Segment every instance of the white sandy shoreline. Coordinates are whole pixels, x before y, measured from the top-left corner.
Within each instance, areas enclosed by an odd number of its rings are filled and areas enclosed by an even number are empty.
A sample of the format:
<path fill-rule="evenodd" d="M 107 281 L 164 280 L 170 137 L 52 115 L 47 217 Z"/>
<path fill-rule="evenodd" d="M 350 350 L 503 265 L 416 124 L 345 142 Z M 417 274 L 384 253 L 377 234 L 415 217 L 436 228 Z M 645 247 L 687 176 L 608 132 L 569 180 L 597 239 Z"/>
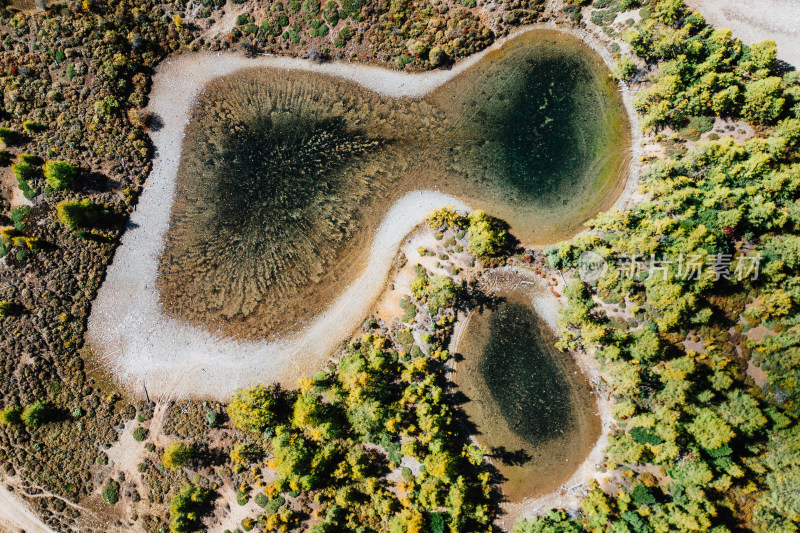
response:
<path fill-rule="evenodd" d="M 165 60 L 156 71 L 148 110 L 158 115 L 164 126 L 151 134 L 156 151 L 152 170 L 131 221 L 131 228 L 125 232 L 93 305 L 88 324 L 87 340 L 111 372 L 138 396 L 145 385 L 152 396 L 173 398 L 191 396 L 227 400 L 234 389 L 258 382 L 278 382 L 291 387 L 303 373 L 313 373 L 328 359 L 337 346 L 357 328 L 383 290 L 393 260 L 403 239 L 435 208 L 447 205 L 468 208 L 456 198 L 433 191 L 414 191 L 401 198 L 386 214 L 372 241 L 368 265 L 361 276 L 324 312 L 291 339 L 259 342 L 241 342 L 222 338 L 164 315 L 159 304 L 155 282 L 174 195 L 183 137 L 197 95 L 209 80 L 249 67 L 296 69 L 332 75 L 357 82 L 366 88 L 390 97 L 422 97 L 475 64 L 490 51 L 501 47 L 506 41 L 534 29 L 560 30 L 553 24 L 525 28 L 455 65 L 451 70 L 410 74 L 362 64 L 334 63 L 317 64 L 303 59 L 269 56 L 250 58 L 235 54 L 192 53 Z M 570 32 L 599 52 L 607 64 L 612 56 L 586 32 Z M 633 132 L 640 130 L 626 96 Z M 617 203 L 630 196 L 632 178 Z"/>

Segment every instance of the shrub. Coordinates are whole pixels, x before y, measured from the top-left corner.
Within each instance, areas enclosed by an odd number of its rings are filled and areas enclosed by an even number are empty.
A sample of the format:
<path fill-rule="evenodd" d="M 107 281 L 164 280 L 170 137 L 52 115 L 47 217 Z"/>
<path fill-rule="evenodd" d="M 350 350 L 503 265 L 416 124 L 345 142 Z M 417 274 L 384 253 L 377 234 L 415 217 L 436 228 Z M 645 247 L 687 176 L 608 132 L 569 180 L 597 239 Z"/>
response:
<path fill-rule="evenodd" d="M 45 127 L 43 125 L 33 121 L 24 121 L 23 124 L 23 129 L 26 133 L 30 134 L 34 134 L 41 131 L 44 131 Z"/>
<path fill-rule="evenodd" d="M 24 221 L 27 216 L 30 212 L 30 207 L 26 206 L 18 206 L 11 211 L 10 218 L 14 224 L 16 229 L 20 232 L 25 226 Z"/>
<path fill-rule="evenodd" d="M 23 409 L 19 406 L 8 406 L 0 412 L 0 424 L 5 425 L 16 425 L 22 422 L 21 416 Z"/>
<path fill-rule="evenodd" d="M 436 46 L 429 51 L 428 58 L 430 64 L 433 68 L 440 65 L 446 60 L 446 54 L 440 47 Z"/>
<path fill-rule="evenodd" d="M 777 77 L 772 77 L 755 81 L 746 84 L 744 98 L 744 104 L 742 110 L 742 114 L 747 121 L 758 123 L 766 123 L 774 121 L 779 117 L 784 107 L 785 99 L 781 97 L 781 78 Z"/>
<path fill-rule="evenodd" d="M 274 499 L 269 501 L 264 507 L 265 514 L 269 515 L 277 512 L 285 503 L 285 498 L 279 496 Z"/>
<path fill-rule="evenodd" d="M 235 392 L 232 400 L 227 409 L 233 425 L 238 428 L 259 432 L 263 431 L 275 424 L 278 402 L 277 395 L 278 389 L 274 387 L 265 387 L 261 385 L 257 385 L 249 389 L 239 390 Z"/>
<path fill-rule="evenodd" d="M 146 438 L 148 431 L 144 428 L 140 426 L 139 426 L 134 429 L 133 433 L 133 437 L 136 442 L 142 442 Z"/>
<path fill-rule="evenodd" d="M 49 161 L 44 165 L 43 169 L 46 182 L 53 190 L 58 191 L 73 187 L 77 174 L 77 167 L 66 161 L 57 160 L 55 161 Z"/>
<path fill-rule="evenodd" d="M 622 55 L 615 63 L 612 72 L 613 78 L 620 81 L 628 81 L 636 74 L 637 70 L 636 64 L 632 60 Z"/>
<path fill-rule="evenodd" d="M 269 499 L 265 494 L 261 493 L 260 493 L 255 496 L 254 500 L 256 504 L 263 508 L 269 503 Z"/>
<path fill-rule="evenodd" d="M 0 128 L 0 147 L 5 148 L 9 146 L 14 144 L 17 139 L 17 135 L 14 131 L 7 128 Z"/>
<path fill-rule="evenodd" d="M 15 316 L 19 314 L 21 308 L 19 304 L 9 301 L 0 301 L 0 318 Z"/>
<path fill-rule="evenodd" d="M 468 231 L 469 237 L 469 250 L 478 257 L 488 257 L 500 255 L 508 243 L 508 236 L 506 231 L 498 227 L 500 222 L 489 216 L 484 212 L 480 210 L 476 210 L 469 214 L 469 227 Z"/>
<path fill-rule="evenodd" d="M 114 481 L 110 481 L 106 486 L 102 492 L 102 498 L 104 502 L 110 505 L 116 504 L 119 500 L 119 484 Z"/>
<path fill-rule="evenodd" d="M 58 203 L 56 208 L 58 221 L 68 228 L 74 230 L 90 226 L 98 220 L 101 208 L 90 199 L 84 199 L 82 200 L 66 200 Z"/>
<path fill-rule="evenodd" d="M 335 0 L 329 0 L 326 5 L 324 13 L 325 20 L 329 23 L 332 27 L 337 25 L 339 21 L 339 6 Z"/>
<path fill-rule="evenodd" d="M 46 419 L 49 413 L 49 409 L 46 403 L 42 401 L 37 401 L 32 404 L 26 406 L 22 413 L 21 418 L 23 424 L 30 427 L 34 427 L 42 424 Z"/>
<path fill-rule="evenodd" d="M 316 15 L 320 10 L 321 5 L 319 0 L 305 0 L 302 6 L 304 11 L 312 15 Z"/>
<path fill-rule="evenodd" d="M 166 447 L 162 457 L 162 464 L 167 468 L 173 470 L 179 469 L 186 465 L 192 458 L 194 454 L 194 450 L 193 446 L 182 441 L 173 441 Z"/>
<path fill-rule="evenodd" d="M 171 533 L 186 533 L 200 530 L 202 526 L 201 517 L 210 509 L 211 491 L 202 488 L 190 485 L 186 485 L 181 490 L 171 501 L 169 509 L 170 515 L 170 521 L 169 525 Z"/>

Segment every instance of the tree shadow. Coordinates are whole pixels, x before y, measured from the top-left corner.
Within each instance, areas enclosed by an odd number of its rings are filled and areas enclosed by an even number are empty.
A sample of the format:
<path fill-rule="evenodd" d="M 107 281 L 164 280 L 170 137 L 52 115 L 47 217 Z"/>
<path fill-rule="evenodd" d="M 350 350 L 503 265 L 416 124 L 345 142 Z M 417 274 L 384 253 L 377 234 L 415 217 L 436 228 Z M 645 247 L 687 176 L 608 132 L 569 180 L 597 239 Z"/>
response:
<path fill-rule="evenodd" d="M 509 450 L 504 446 L 492 447 L 489 455 L 507 466 L 521 466 L 531 461 L 533 456 L 524 449 L 513 450 Z"/>

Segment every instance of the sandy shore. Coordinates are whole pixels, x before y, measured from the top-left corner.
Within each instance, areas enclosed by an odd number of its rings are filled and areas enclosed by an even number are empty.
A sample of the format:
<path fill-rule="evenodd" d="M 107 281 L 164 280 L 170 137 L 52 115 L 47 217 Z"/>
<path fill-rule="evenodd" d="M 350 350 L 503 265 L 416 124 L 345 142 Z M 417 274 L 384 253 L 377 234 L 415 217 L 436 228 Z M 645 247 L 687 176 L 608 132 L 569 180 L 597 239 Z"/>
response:
<path fill-rule="evenodd" d="M 169 398 L 193 395 L 226 401 L 234 389 L 260 382 L 277 382 L 293 387 L 300 376 L 313 373 L 324 364 L 338 345 L 361 324 L 384 287 L 393 260 L 403 239 L 435 208 L 448 205 L 467 208 L 455 198 L 433 191 L 414 191 L 404 196 L 389 210 L 374 236 L 367 268 L 334 303 L 294 338 L 265 342 L 239 342 L 220 338 L 203 329 L 187 326 L 162 314 L 154 285 L 160 247 L 153 235 L 161 224 L 166 229 L 169 213 L 157 214 L 157 202 L 148 203 L 145 198 L 133 219 L 142 218 L 142 226 L 127 232 L 94 306 L 89 323 L 89 340 L 123 384 L 133 387 L 135 393 L 141 393 L 145 384 L 150 395 Z M 153 180 L 147 193 L 157 194 L 155 188 L 166 185 Z"/>
<path fill-rule="evenodd" d="M 28 506 L 27 504 L 18 498 L 3 485 L 0 483 L 0 531 L 24 531 L 28 533 L 53 533 L 53 530 L 46 526 Z"/>
<path fill-rule="evenodd" d="M 151 134 L 156 150 L 153 169 L 95 302 L 89 319 L 87 338 L 96 353 L 125 386 L 140 395 L 145 385 L 151 395 L 170 398 L 192 396 L 226 400 L 235 388 L 259 382 L 278 382 L 293 386 L 298 377 L 315 371 L 362 321 L 383 290 L 393 260 L 403 238 L 434 208 L 449 205 L 466 208 L 458 199 L 432 191 L 413 191 L 397 202 L 386 215 L 373 240 L 368 265 L 363 274 L 327 309 L 295 337 L 271 342 L 237 342 L 201 329 L 187 326 L 162 314 L 155 286 L 159 258 L 168 226 L 183 138 L 197 94 L 211 79 L 253 66 L 303 70 L 342 77 L 390 97 L 421 97 L 478 62 L 485 54 L 522 33 L 537 29 L 560 29 L 550 23 L 521 30 L 446 70 L 411 74 L 360 64 L 338 63 L 316 64 L 302 59 L 267 56 L 249 58 L 235 54 L 196 53 L 165 60 L 155 74 L 148 110 L 160 116 L 163 126 Z M 600 53 L 606 63 L 611 64 L 610 52 L 587 32 L 569 32 Z M 640 131 L 626 89 L 622 88 L 634 132 Z M 618 202 L 623 204 L 635 188 L 635 180 L 630 179 Z M 632 157 L 630 176 L 635 174 L 638 157 Z M 638 133 L 634 133 L 634 153 L 639 147 Z"/>
<path fill-rule="evenodd" d="M 703 15 L 709 23 L 719 28 L 730 28 L 737 37 L 747 44 L 768 40 L 774 40 L 778 44 L 777 57 L 796 67 L 800 67 L 800 2 L 793 0 L 686 0 L 686 4 Z"/>

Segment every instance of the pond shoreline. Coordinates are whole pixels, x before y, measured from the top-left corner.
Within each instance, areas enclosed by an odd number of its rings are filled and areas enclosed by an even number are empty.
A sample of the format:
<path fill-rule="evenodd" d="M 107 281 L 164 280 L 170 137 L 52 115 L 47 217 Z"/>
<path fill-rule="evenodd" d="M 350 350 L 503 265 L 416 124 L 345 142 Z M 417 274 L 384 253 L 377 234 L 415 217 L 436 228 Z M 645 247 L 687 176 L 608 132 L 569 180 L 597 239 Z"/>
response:
<path fill-rule="evenodd" d="M 604 452 L 615 424 L 613 416 L 613 401 L 602 386 L 600 367 L 591 352 L 572 352 L 563 355 L 571 357 L 590 385 L 600 421 L 600 435 L 588 451 L 585 457 L 557 489 L 539 496 L 527 497 L 517 502 L 505 502 L 501 505 L 504 514 L 497 519 L 497 524 L 507 530 L 507 524 L 514 524 L 521 518 L 527 518 L 537 515 L 542 509 L 561 508 L 571 511 L 579 510 L 580 496 L 584 493 L 589 480 L 602 478 L 596 467 L 604 462 Z M 536 313 L 555 335 L 558 329 L 557 320 L 559 310 L 563 305 L 542 279 L 533 272 L 522 266 L 508 266 L 495 269 L 491 273 L 507 278 L 507 285 L 519 284 L 520 280 L 538 285 L 538 289 L 531 297 L 531 303 Z M 471 309 L 467 314 L 461 315 L 456 323 L 449 349 L 456 354 L 464 332 L 475 309 Z M 457 363 L 453 362 L 451 370 L 454 374 L 457 370 Z"/>

